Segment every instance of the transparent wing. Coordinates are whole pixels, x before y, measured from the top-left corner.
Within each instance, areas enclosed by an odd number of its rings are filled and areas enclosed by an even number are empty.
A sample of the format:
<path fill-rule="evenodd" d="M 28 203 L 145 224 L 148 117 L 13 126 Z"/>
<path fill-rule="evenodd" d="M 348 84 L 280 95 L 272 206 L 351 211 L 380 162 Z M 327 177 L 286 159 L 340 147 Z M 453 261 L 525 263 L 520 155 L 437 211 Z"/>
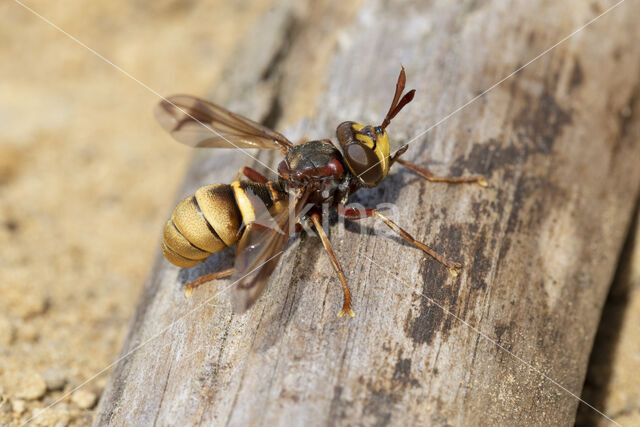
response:
<path fill-rule="evenodd" d="M 272 208 L 271 212 L 265 208 L 261 213 L 256 212 L 256 220 L 247 225 L 237 245 L 236 251 L 235 272 L 231 279 L 235 284 L 232 289 L 232 303 L 236 312 L 243 312 L 253 305 L 263 291 L 283 252 L 288 239 L 293 230 L 298 215 L 307 199 L 307 193 L 303 195 L 293 195 Z"/>
<path fill-rule="evenodd" d="M 287 149 L 293 145 L 288 139 L 281 134 L 249 119 L 233 113 L 221 107 L 199 98 L 187 95 L 175 95 L 161 101 L 154 110 L 154 114 L 160 125 L 178 141 L 184 144 L 194 147 L 223 148 L 250 148 L 273 149 Z"/>

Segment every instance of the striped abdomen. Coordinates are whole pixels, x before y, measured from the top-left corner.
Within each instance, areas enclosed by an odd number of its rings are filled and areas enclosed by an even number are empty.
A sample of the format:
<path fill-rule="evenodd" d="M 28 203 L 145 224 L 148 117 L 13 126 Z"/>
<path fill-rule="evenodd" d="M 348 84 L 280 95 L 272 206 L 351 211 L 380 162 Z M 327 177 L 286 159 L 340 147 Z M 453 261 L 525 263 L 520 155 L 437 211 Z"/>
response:
<path fill-rule="evenodd" d="M 236 243 L 240 237 L 239 232 L 243 223 L 247 224 L 255 219 L 255 212 L 259 209 L 253 205 L 261 200 L 268 210 L 272 206 L 279 190 L 276 183 L 263 184 L 250 182 L 234 181 L 231 185 L 225 184 L 210 185 L 199 188 L 195 194 L 184 199 L 176 206 L 171 217 L 165 225 L 162 246 L 163 254 L 172 264 L 184 268 L 194 266 L 204 261 L 208 256 Z"/>

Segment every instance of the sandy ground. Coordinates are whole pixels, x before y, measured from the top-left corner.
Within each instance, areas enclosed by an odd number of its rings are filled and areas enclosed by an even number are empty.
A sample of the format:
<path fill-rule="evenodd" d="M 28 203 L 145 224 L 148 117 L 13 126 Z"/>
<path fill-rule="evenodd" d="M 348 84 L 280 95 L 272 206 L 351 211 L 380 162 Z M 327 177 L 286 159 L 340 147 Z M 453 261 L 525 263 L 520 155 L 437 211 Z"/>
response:
<path fill-rule="evenodd" d="M 173 142 L 156 124 L 151 112 L 158 99 L 155 95 L 11 0 L 0 5 L 0 243 L 0 425 L 18 425 L 110 364 L 116 356 L 136 300 L 159 243 L 163 223 L 170 211 L 192 150 Z M 217 0 L 197 3 L 165 0 L 150 2 L 116 0 L 83 4 L 70 1 L 53 2 L 40 0 L 25 3 L 162 95 L 180 92 L 206 95 L 218 78 L 222 67 L 244 30 L 261 11 L 261 5 Z M 92 419 L 92 409 L 106 382 L 108 371 L 34 420 L 44 425 L 85 425 Z"/>
<path fill-rule="evenodd" d="M 91 421 L 95 404 L 105 384 L 108 370 L 51 408 L 40 411 L 108 366 L 115 359 L 138 294 L 158 247 L 162 225 L 172 207 L 176 189 L 180 185 L 191 151 L 171 141 L 158 127 L 150 113 L 158 97 L 13 1 L 0 3 L 0 243 L 0 359 L 0 425 L 18 425 L 37 415 L 33 423 L 45 425 L 85 425 Z M 264 1 L 249 3 L 214 0 L 206 2 L 159 0 L 152 2 L 113 0 L 109 2 L 31 1 L 25 3 L 162 95 L 180 92 L 205 95 L 220 78 L 221 69 L 245 29 L 265 10 Z M 637 330 L 638 318 L 640 302 L 639 275 L 636 270 L 633 303 L 628 304 L 620 327 L 628 331 L 612 344 L 621 349 L 604 364 L 610 375 L 596 373 L 591 389 L 606 391 L 597 403 L 606 411 L 620 411 L 621 420 L 640 426 L 638 380 L 627 372 L 640 372 Z M 607 383 L 597 383 L 606 376 Z"/>

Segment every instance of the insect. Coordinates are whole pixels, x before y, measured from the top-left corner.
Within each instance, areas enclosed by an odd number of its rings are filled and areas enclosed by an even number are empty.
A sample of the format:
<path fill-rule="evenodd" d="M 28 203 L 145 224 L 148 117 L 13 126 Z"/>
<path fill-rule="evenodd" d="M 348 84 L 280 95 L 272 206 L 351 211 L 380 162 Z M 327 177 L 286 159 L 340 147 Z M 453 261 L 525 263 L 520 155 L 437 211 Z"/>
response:
<path fill-rule="evenodd" d="M 231 183 L 204 186 L 178 204 L 164 228 L 162 249 L 167 260 L 179 267 L 186 268 L 199 264 L 212 254 L 236 244 L 235 267 L 203 276 L 185 285 L 188 293 L 201 284 L 230 275 L 237 282 L 232 291 L 232 301 L 236 312 L 243 312 L 253 304 L 261 294 L 278 262 L 290 234 L 297 229 L 291 225 L 306 224 L 316 230 L 342 285 L 343 306 L 337 317 L 347 314 L 353 317 L 350 293 L 343 270 L 321 225 L 322 205 L 327 203 L 348 221 L 376 216 L 406 241 L 419 248 L 456 274 L 461 265 L 446 259 L 412 236 L 376 209 L 354 209 L 347 206 L 349 196 L 360 189 L 375 187 L 385 179 L 391 166 L 397 163 L 408 168 L 429 181 L 455 183 L 474 182 L 487 186 L 482 176 L 460 177 L 436 177 L 426 169 L 400 159 L 407 145 L 390 157 L 389 137 L 386 129 L 402 108 L 413 100 L 415 89 L 403 94 L 406 80 L 405 70 L 402 66 L 390 108 L 380 125 L 364 125 L 351 121 L 341 122 L 336 131 L 339 148 L 329 139 L 307 141 L 295 145 L 284 136 L 258 123 L 196 97 L 179 95 L 162 100 L 155 109 L 155 115 L 162 127 L 178 141 L 193 147 L 281 149 L 284 159 L 279 163 L 277 180 L 270 180 L 248 166 L 242 169 L 243 180 L 236 180 Z"/>

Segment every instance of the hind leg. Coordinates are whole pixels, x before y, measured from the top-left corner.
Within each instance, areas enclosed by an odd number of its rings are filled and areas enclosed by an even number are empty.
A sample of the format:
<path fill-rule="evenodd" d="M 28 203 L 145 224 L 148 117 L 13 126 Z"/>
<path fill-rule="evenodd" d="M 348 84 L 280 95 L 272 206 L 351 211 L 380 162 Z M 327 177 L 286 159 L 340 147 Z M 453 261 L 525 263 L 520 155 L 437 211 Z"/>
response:
<path fill-rule="evenodd" d="M 231 268 L 217 272 L 208 274 L 200 277 L 192 281 L 185 284 L 185 296 L 190 297 L 194 289 L 206 283 L 219 279 L 228 277 L 232 275 L 235 269 L 232 268 Z"/>
<path fill-rule="evenodd" d="M 253 182 L 262 183 L 267 183 L 268 179 L 258 172 L 253 169 L 249 167 L 243 167 L 240 172 L 241 175 L 243 175 Z"/>

